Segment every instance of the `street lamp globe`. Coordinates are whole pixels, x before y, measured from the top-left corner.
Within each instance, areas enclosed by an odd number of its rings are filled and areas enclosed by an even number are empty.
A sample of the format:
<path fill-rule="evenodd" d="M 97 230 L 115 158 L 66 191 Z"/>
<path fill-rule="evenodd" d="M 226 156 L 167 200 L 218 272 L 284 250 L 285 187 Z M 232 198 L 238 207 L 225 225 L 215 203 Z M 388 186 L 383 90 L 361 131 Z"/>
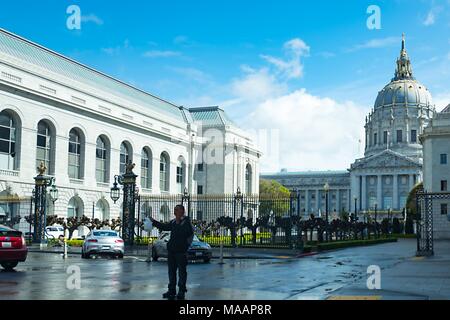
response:
<path fill-rule="evenodd" d="M 49 191 L 50 197 L 53 203 L 57 201 L 58 199 L 58 194 L 59 192 L 55 184 L 54 183 Z"/>
<path fill-rule="evenodd" d="M 120 190 L 118 186 L 117 179 L 116 177 L 113 186 L 110 191 L 110 196 L 114 203 L 118 202 L 117 201 L 120 197 Z"/>
<path fill-rule="evenodd" d="M 328 192 L 330 189 L 329 183 L 327 182 L 326 182 L 323 188 L 325 192 Z"/>

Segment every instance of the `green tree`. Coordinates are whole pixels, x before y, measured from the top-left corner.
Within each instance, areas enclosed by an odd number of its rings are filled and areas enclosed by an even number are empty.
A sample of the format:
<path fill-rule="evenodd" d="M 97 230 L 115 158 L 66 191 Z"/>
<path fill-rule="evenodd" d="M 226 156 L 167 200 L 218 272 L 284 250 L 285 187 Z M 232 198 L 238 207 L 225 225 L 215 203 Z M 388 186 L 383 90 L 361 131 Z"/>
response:
<path fill-rule="evenodd" d="M 285 187 L 276 181 L 272 180 L 268 180 L 260 179 L 260 206 L 259 210 L 262 215 L 267 215 L 272 212 L 275 216 L 288 215 L 290 200 L 290 191 Z"/>
<path fill-rule="evenodd" d="M 406 204 L 407 214 L 407 219 L 418 219 L 417 214 L 416 199 L 416 195 L 418 191 L 423 189 L 423 184 L 422 182 L 418 184 L 410 191 L 410 192 L 408 196 Z"/>

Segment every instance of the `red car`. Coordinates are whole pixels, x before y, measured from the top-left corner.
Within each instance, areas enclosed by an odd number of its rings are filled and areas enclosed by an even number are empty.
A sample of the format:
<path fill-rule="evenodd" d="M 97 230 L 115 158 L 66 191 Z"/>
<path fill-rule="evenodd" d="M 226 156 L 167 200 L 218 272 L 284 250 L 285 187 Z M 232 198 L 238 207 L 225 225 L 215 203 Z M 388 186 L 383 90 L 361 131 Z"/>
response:
<path fill-rule="evenodd" d="M 7 270 L 11 270 L 15 268 L 19 262 L 23 262 L 26 260 L 28 251 L 26 244 L 26 241 L 21 232 L 0 224 L 0 264 L 3 268 Z"/>

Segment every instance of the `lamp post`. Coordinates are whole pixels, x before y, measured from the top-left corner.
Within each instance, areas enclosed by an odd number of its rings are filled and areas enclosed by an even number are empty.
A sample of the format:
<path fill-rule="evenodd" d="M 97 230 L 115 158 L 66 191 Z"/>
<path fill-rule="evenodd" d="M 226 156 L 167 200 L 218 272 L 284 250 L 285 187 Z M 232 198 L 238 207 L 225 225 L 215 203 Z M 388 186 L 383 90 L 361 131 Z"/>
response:
<path fill-rule="evenodd" d="M 378 203 L 376 202 L 374 203 L 375 215 L 375 224 L 377 221 L 377 209 Z"/>
<path fill-rule="evenodd" d="M 133 171 L 135 164 L 129 162 L 126 166 L 126 171 L 124 174 L 115 176 L 113 186 L 110 191 L 110 196 L 115 204 L 120 198 L 120 190 L 118 186 L 119 184 L 123 186 L 123 196 L 122 219 L 122 237 L 126 245 L 134 245 L 135 217 L 135 204 L 138 197 L 138 190 L 136 184 L 136 178 L 138 177 Z"/>
<path fill-rule="evenodd" d="M 326 224 L 326 240 L 329 241 L 329 236 L 328 223 L 328 203 L 329 191 L 330 187 L 327 181 L 324 186 L 325 196 L 325 206 Z"/>
<path fill-rule="evenodd" d="M 35 186 L 33 194 L 34 201 L 35 205 L 34 216 L 34 224 L 33 243 L 40 243 L 41 245 L 45 244 L 45 230 L 46 226 L 47 206 L 47 188 L 52 186 L 49 193 L 50 200 L 54 203 L 57 199 L 58 195 L 58 191 L 54 183 L 56 178 L 45 175 L 47 169 L 44 163 L 45 162 L 41 162 L 39 167 L 37 168 L 39 173 L 36 177 L 34 177 L 35 182 Z"/>
<path fill-rule="evenodd" d="M 358 220 L 357 219 L 357 198 L 355 195 L 354 200 L 354 221 Z"/>

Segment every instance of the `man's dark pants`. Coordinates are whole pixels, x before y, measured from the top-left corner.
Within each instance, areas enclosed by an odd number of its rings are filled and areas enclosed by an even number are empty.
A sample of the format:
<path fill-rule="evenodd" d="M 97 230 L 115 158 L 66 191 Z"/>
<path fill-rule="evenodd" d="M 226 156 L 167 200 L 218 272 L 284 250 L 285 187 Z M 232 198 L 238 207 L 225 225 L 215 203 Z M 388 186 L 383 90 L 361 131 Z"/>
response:
<path fill-rule="evenodd" d="M 179 278 L 178 282 L 179 292 L 187 292 L 186 288 L 187 274 L 187 269 L 186 271 L 188 261 L 187 258 L 187 253 L 178 253 L 168 252 L 168 264 L 169 282 L 168 289 L 170 293 L 175 294 L 176 292 L 177 272 L 177 268 L 179 273 Z"/>

